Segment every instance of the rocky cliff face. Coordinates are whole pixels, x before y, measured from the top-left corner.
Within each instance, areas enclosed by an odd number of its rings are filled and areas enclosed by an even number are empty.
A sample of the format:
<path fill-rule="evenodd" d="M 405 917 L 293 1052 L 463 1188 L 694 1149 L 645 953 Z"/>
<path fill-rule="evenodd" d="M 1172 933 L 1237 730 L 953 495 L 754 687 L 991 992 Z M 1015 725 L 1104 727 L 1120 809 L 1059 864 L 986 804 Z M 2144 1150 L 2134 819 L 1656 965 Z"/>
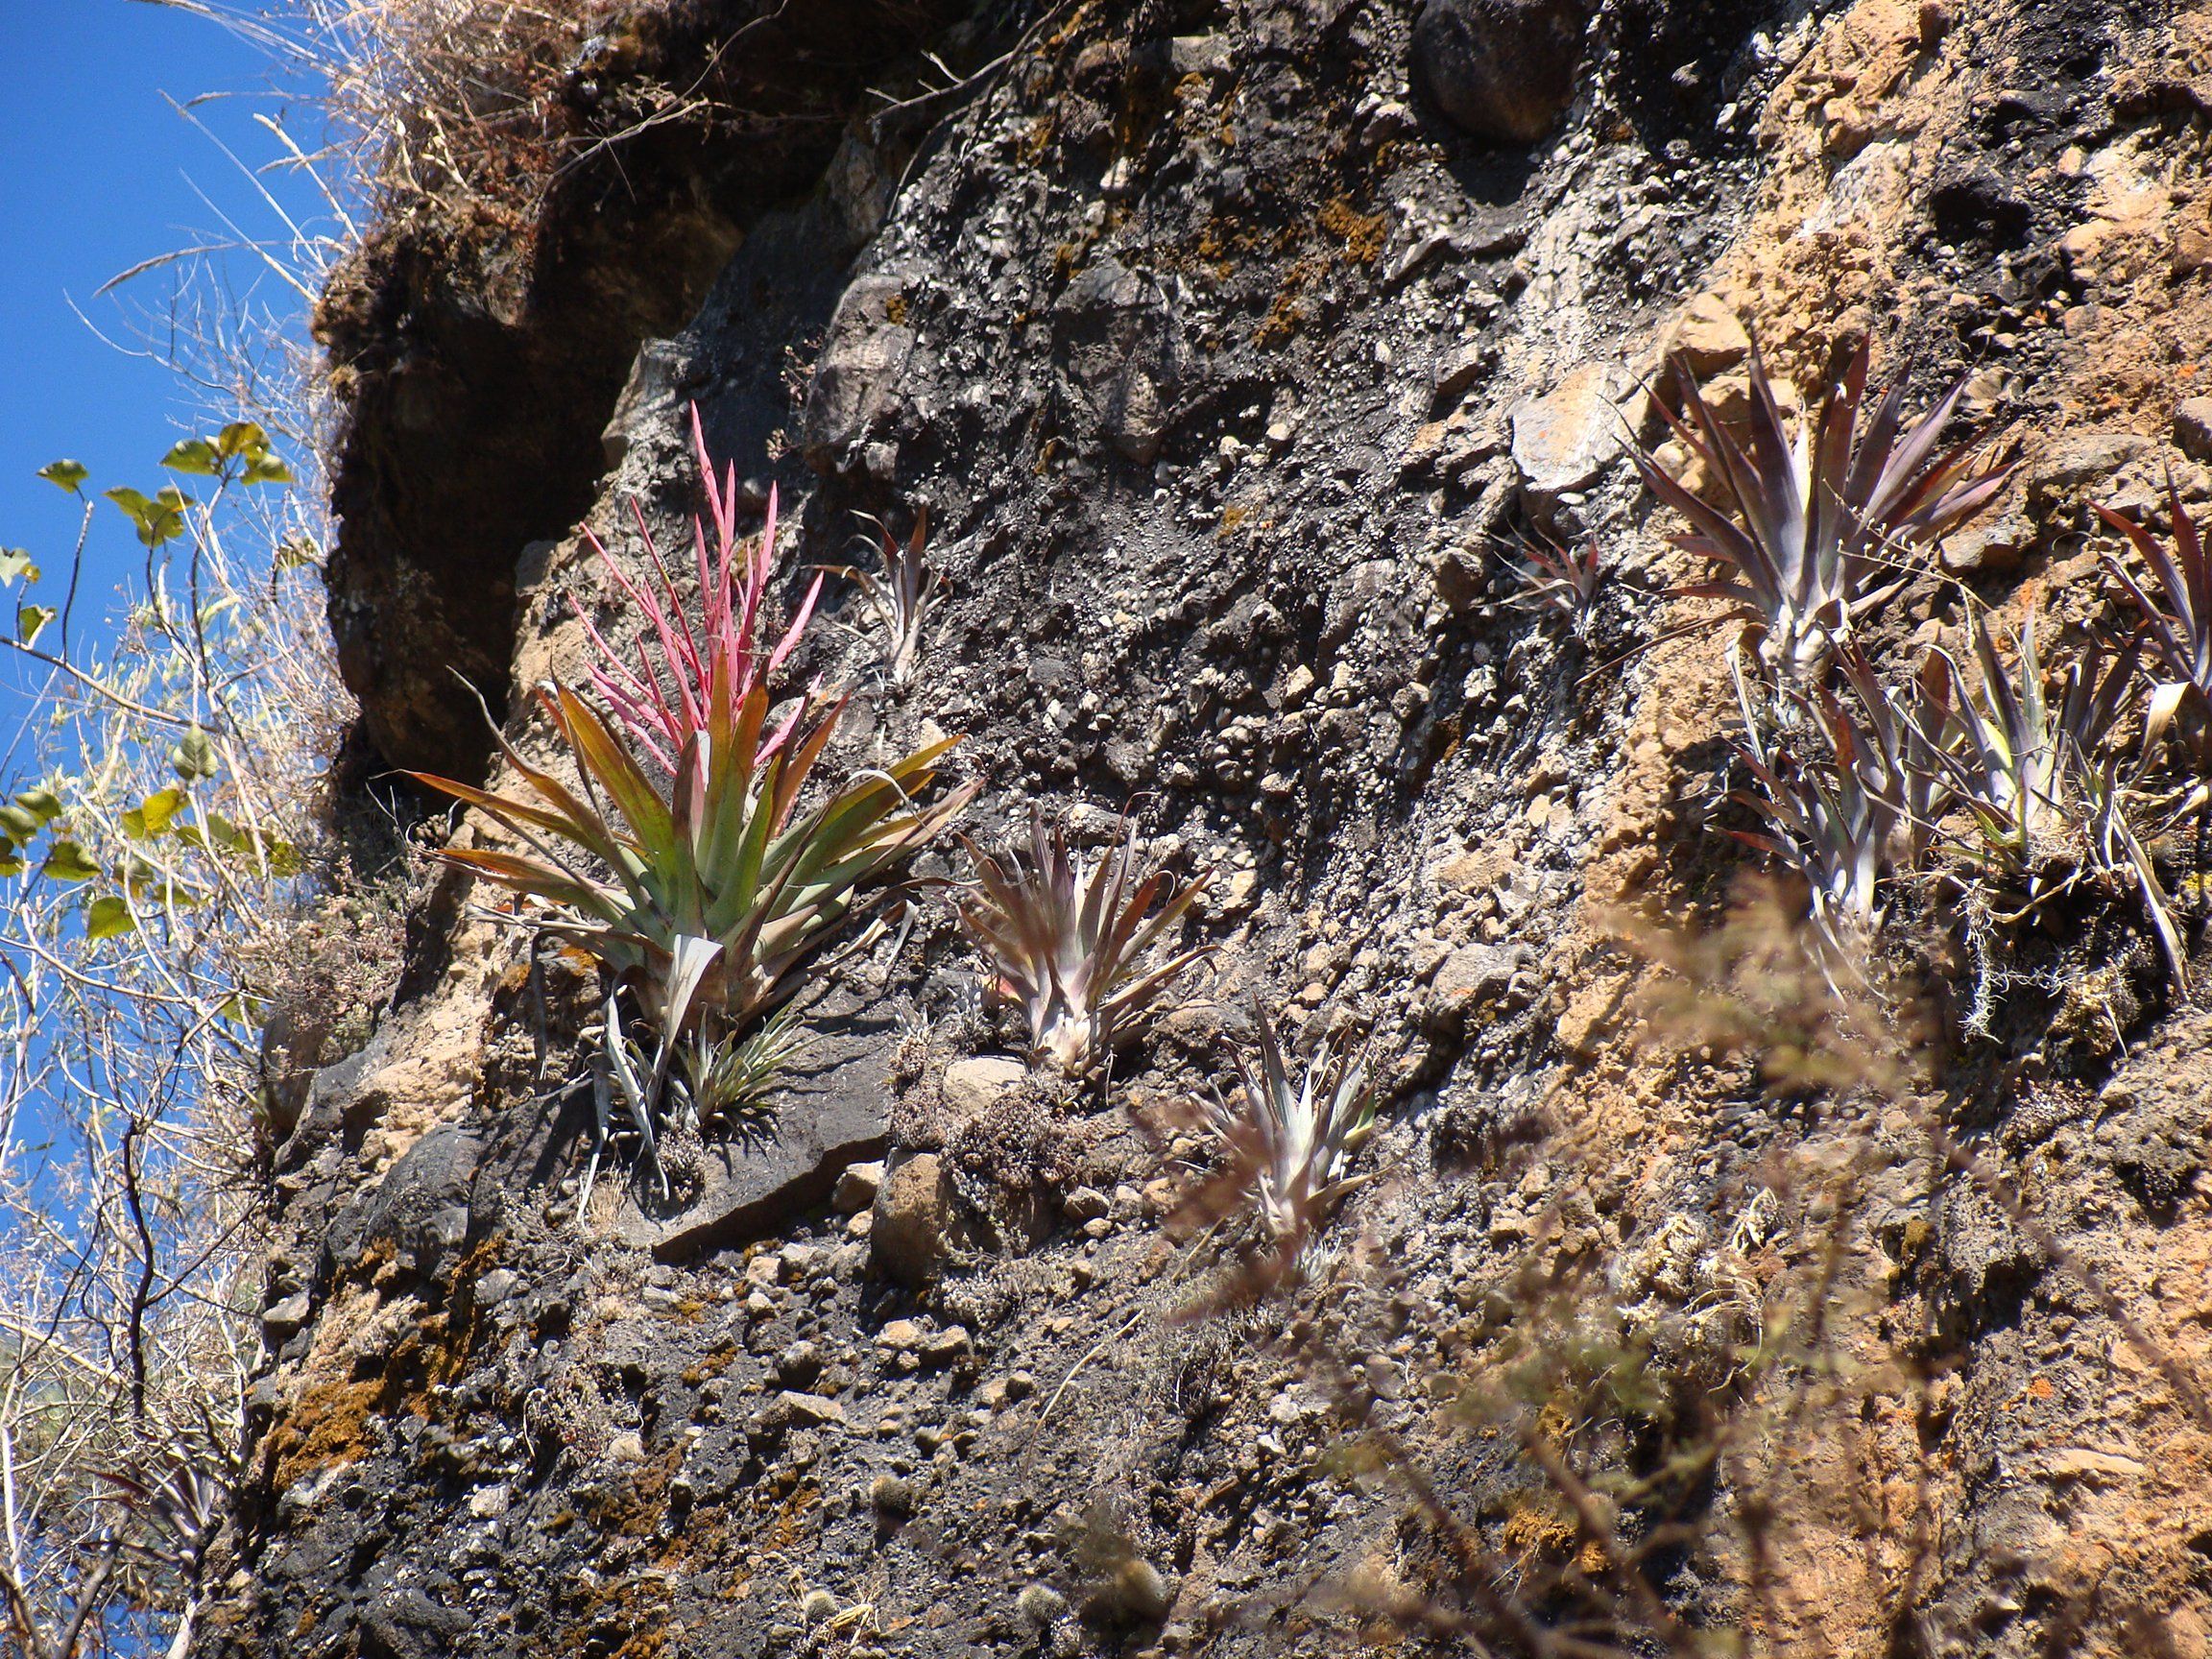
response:
<path fill-rule="evenodd" d="M 1493 1611 L 1466 1551 L 1494 1551 L 1542 1623 L 1610 1569 L 1539 1454 L 1645 1484 L 1620 1501 L 1656 1602 L 1620 1620 L 1743 1628 L 1776 1653 L 2206 1653 L 2212 1612 L 2210 1442 L 2185 1394 L 2212 1344 L 2205 1142 L 2212 1020 L 2176 1000 L 2130 906 L 2087 901 L 1993 964 L 1931 903 L 1902 945 L 1958 1002 L 1895 1094 L 1819 1094 L 1640 997 L 1661 979 L 1623 915 L 1717 920 L 1743 860 L 1705 825 L 1732 715 L 1724 640 L 1625 459 L 1670 342 L 1714 377 L 1742 372 L 1747 323 L 1777 368 L 1813 385 L 1838 343 L 1863 336 L 1924 401 L 1960 377 L 2022 460 L 2007 496 L 1913 572 L 1884 626 L 1933 640 L 1975 601 L 2078 624 L 2101 612 L 2086 506 L 2212 496 L 2186 418 L 2212 313 L 2212 36 L 2200 15 L 2114 1 L 1557 7 L 1346 0 L 1153 0 L 950 16 L 817 6 L 807 28 L 882 48 L 839 81 L 836 123 L 933 44 L 958 84 L 804 148 L 732 129 L 632 158 L 643 201 L 735 180 L 744 204 L 575 244 L 559 292 L 362 390 L 347 445 L 334 609 L 375 739 L 394 760 L 448 762 L 469 740 L 417 673 L 452 637 L 525 685 L 582 663 L 570 595 L 619 619 L 568 515 L 617 540 L 631 498 L 675 537 L 691 503 L 686 415 L 798 523 L 793 565 L 842 561 L 859 509 L 903 526 L 923 504 L 950 594 L 911 694 L 863 690 L 840 759 L 860 765 L 932 728 L 958 733 L 985 830 L 1062 803 L 1097 832 L 1126 802 L 1185 870 L 1216 869 L 1198 930 L 1220 950 L 1106 1089 L 1055 1093 L 1008 1061 L 944 905 L 841 969 L 772 1135 L 699 1150 L 671 1203 L 607 1178 L 580 1219 L 594 974 L 426 888 L 405 973 L 366 1048 L 316 1074 L 276 1166 L 267 1366 L 252 1397 L 252 1469 L 206 1654 L 1270 1651 L 1462 1639 Z M 1314 1285 L 1252 1310 L 1185 1320 L 1205 1277 L 1175 1212 L 1180 1103 L 1216 1080 L 1260 992 L 1307 1032 L 1369 1026 L 1388 1107 Z M 1518 605 L 1493 538 L 1594 534 L 1612 571 L 1586 630 Z M 469 279 L 367 252 L 397 307 L 469 312 Z M 795 671 L 868 683 L 866 644 L 823 629 Z M 1640 1369 L 1566 1378 L 1568 1353 L 1627 1342 Z M 1533 1363 L 1555 1395 L 1474 1411 Z M 715 55 L 711 7 L 683 49 Z"/>

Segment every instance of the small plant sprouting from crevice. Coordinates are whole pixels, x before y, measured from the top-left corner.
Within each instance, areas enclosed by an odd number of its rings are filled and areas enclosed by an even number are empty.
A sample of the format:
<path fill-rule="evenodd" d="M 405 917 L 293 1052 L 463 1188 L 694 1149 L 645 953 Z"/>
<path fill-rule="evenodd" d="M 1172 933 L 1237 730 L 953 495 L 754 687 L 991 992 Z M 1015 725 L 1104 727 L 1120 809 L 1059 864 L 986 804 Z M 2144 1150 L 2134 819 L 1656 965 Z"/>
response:
<path fill-rule="evenodd" d="M 875 526 L 881 540 L 882 573 L 878 574 L 849 565 L 830 566 L 828 571 L 852 581 L 859 589 L 868 612 L 880 633 L 878 663 L 886 685 L 899 696 L 910 690 L 918 674 L 933 611 L 948 586 L 947 578 L 930 564 L 926 544 L 927 513 L 918 512 L 911 535 L 901 544 L 879 521 Z"/>
<path fill-rule="evenodd" d="M 1931 757 L 1950 797 L 1971 816 L 1976 832 L 1968 856 L 2026 883 L 2031 902 L 2038 897 L 2042 867 L 2065 855 L 2058 841 L 2077 821 L 2073 781 L 2088 757 L 2103 753 L 2128 703 L 2136 654 L 2131 648 L 2108 673 L 2103 652 L 2093 652 L 2068 665 L 2062 700 L 2055 709 L 2049 701 L 2032 616 L 2017 637 L 2017 674 L 2006 671 L 1988 620 L 1977 612 L 1968 626 L 1980 683 L 1972 689 L 1957 661 L 1939 649 L 1930 656 L 1950 685 L 1939 726 L 1922 721 L 1923 752 Z"/>
<path fill-rule="evenodd" d="M 1233 1049 L 1238 1093 L 1233 1100 L 1216 1098 L 1206 1121 L 1223 1159 L 1214 1190 L 1235 1195 L 1229 1222 L 1248 1221 L 1261 1265 L 1274 1276 L 1294 1272 L 1344 1200 L 1368 1178 L 1351 1173 L 1351 1166 L 1372 1134 L 1379 1107 L 1365 1055 L 1348 1029 L 1325 1040 L 1297 1083 L 1276 1027 L 1263 1003 L 1255 998 L 1255 1043 Z"/>
<path fill-rule="evenodd" d="M 996 995 L 1021 1005 L 1027 1017 L 1032 1057 L 1073 1078 L 1085 1075 L 1134 1024 L 1175 975 L 1210 952 L 1203 945 L 1161 957 L 1157 950 L 1204 890 L 1212 872 L 1203 872 L 1167 897 L 1171 878 L 1164 865 L 1148 862 L 1140 871 L 1138 839 L 1124 818 L 1110 844 L 1094 862 L 1070 848 L 1068 824 L 1032 812 L 1027 858 L 1011 849 L 997 858 L 961 837 L 975 866 L 975 882 L 958 901 L 960 919 L 985 959 Z"/>
<path fill-rule="evenodd" d="M 744 1133 L 773 1126 L 775 1091 L 809 1045 L 797 1009 L 786 1003 L 741 1036 L 703 1030 L 683 1051 L 683 1095 L 677 1116 L 704 1136 L 727 1129 Z"/>
<path fill-rule="evenodd" d="M 1508 602 L 1522 608 L 1546 612 L 1562 618 L 1577 640 L 1586 637 L 1594 620 L 1600 590 L 1609 573 L 1598 538 L 1589 534 L 1575 548 L 1564 547 L 1539 535 L 1516 543 L 1522 564 L 1508 565 L 1522 587 Z"/>
<path fill-rule="evenodd" d="M 1911 823 L 1903 736 L 1882 688 L 1856 696 L 1857 709 L 1827 688 L 1808 698 L 1790 691 L 1805 705 L 1794 726 L 1799 743 L 1767 736 L 1737 659 L 1737 685 L 1745 729 L 1738 753 L 1755 786 L 1731 797 L 1760 819 L 1761 829 L 1729 832 L 1767 854 L 1806 882 L 1815 937 L 1829 972 L 1852 971 L 1883 918 L 1881 885 Z"/>

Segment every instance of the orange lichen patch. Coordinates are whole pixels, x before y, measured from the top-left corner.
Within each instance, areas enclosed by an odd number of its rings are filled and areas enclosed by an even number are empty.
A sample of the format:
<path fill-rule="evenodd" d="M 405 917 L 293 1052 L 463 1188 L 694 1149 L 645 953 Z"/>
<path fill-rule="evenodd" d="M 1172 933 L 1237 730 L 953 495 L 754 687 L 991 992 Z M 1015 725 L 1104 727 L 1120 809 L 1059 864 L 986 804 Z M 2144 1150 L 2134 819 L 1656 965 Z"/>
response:
<path fill-rule="evenodd" d="M 1346 198 L 1337 195 L 1323 205 L 1318 216 L 1322 228 L 1340 242 L 1347 256 L 1360 264 L 1372 264 L 1380 257 L 1387 238 L 1389 215 L 1386 211 L 1365 214 L 1358 212 Z"/>
<path fill-rule="evenodd" d="M 762 1548 L 771 1551 L 786 1550 L 807 1533 L 805 1516 L 819 1503 L 820 1492 L 816 1485 L 803 1482 L 795 1487 L 778 1507 L 774 1519 L 762 1538 Z"/>
<path fill-rule="evenodd" d="M 651 1536 L 659 1527 L 667 1511 L 667 1488 L 682 1458 L 682 1446 L 672 1446 L 664 1453 L 641 1464 L 628 1481 L 585 1491 L 578 1499 L 578 1508 L 602 1533 L 636 1538 Z"/>
<path fill-rule="evenodd" d="M 1577 1527 L 1555 1503 L 1539 1500 L 1519 1503 L 1505 1521 L 1500 1536 L 1507 1551 L 1516 1555 L 1537 1554 L 1562 1556 L 1574 1549 L 1577 1536 Z"/>
<path fill-rule="evenodd" d="M 709 1379 L 725 1374 L 734 1359 L 737 1350 L 734 1342 L 726 1337 L 716 1343 L 715 1347 L 682 1374 L 682 1380 L 686 1386 L 696 1387 Z"/>
<path fill-rule="evenodd" d="M 382 1411 L 383 1383 L 373 1380 L 309 1388 L 276 1418 L 264 1440 L 262 1454 L 273 1491 L 279 1495 L 303 1478 L 331 1467 L 357 1461 L 376 1449 L 370 1420 Z"/>

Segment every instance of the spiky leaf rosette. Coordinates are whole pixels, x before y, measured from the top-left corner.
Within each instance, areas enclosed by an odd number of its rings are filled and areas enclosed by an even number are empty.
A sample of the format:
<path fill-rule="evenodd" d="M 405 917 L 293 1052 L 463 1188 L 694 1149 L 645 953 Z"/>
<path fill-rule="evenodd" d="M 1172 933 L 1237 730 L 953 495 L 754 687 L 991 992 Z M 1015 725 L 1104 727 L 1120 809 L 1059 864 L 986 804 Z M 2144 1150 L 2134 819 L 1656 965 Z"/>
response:
<path fill-rule="evenodd" d="M 2200 776 L 2212 778 L 2212 561 L 2200 531 L 2170 481 L 2169 490 L 2174 530 L 2171 546 L 2136 521 L 2100 506 L 2096 509 L 2107 523 L 2125 535 L 2150 566 L 2157 591 L 2155 597 L 2109 549 L 2102 552 L 2104 564 L 2137 607 L 2153 649 L 2159 678 L 2146 714 L 2145 750 L 2148 756 L 2181 714 L 2193 717 L 2183 730 L 2190 757 Z"/>
<path fill-rule="evenodd" d="M 763 532 L 748 548 L 736 531 L 737 483 L 733 465 L 719 481 L 706 446 L 698 407 L 692 406 L 692 439 L 708 499 L 708 517 L 693 517 L 696 578 L 704 613 L 703 626 L 695 631 L 639 506 L 631 504 L 654 580 L 635 582 L 588 528 L 584 536 L 647 625 L 637 641 L 635 665 L 606 638 L 572 598 L 571 603 L 598 660 L 587 670 L 592 686 L 632 741 L 663 768 L 672 771 L 692 734 L 702 732 L 710 716 L 716 677 L 727 676 L 736 704 L 774 674 L 801 639 L 823 585 L 819 573 L 787 627 L 772 646 L 762 647 L 759 635 L 776 556 L 778 499 L 771 486 Z M 787 725 L 767 733 L 762 759 L 792 735 Z"/>
<path fill-rule="evenodd" d="M 1214 1132 L 1226 1152 L 1229 1177 L 1240 1184 L 1271 1254 L 1287 1264 L 1307 1250 L 1346 1196 L 1366 1179 L 1349 1174 L 1350 1165 L 1372 1132 L 1377 1111 L 1364 1060 L 1342 1035 L 1325 1044 L 1298 1084 L 1293 1084 L 1280 1037 L 1263 1005 L 1256 1001 L 1257 1042 L 1252 1051 L 1239 1047 L 1233 1053 L 1238 1091 L 1235 1102 L 1217 1101 L 1212 1114 Z"/>
<path fill-rule="evenodd" d="M 769 693 L 757 682 L 739 695 L 727 663 L 716 666 L 708 718 L 686 740 L 669 790 L 660 785 L 615 731 L 573 691 L 558 685 L 538 690 L 539 703 L 574 757 L 582 783 L 580 794 L 501 744 L 535 800 L 498 795 L 446 779 L 416 773 L 417 780 L 489 814 L 523 840 L 530 854 L 494 850 L 448 850 L 445 860 L 552 907 L 544 926 L 585 947 L 629 983 L 661 1030 L 664 1053 L 697 1007 L 710 1008 L 724 1032 L 735 1032 L 795 993 L 799 974 L 843 928 L 880 906 L 895 890 L 881 885 L 934 838 L 974 795 L 971 784 L 932 807 L 916 805 L 935 781 L 937 763 L 956 739 L 930 744 L 885 768 L 859 773 L 804 811 L 799 801 L 843 711 L 841 702 L 793 716 L 788 744 L 762 757 Z"/>
<path fill-rule="evenodd" d="M 932 567 L 926 549 L 926 510 L 919 513 L 907 542 L 902 544 L 878 522 L 883 568 L 880 575 L 850 565 L 829 566 L 828 572 L 845 577 L 857 585 L 867 608 L 882 630 L 880 668 L 891 689 L 902 693 L 910 688 L 918 672 L 929 617 L 947 579 Z"/>
<path fill-rule="evenodd" d="M 1834 648 L 1850 638 L 1857 619 L 1903 587 L 1896 555 L 1930 542 L 1986 504 L 2002 487 L 2009 469 L 1986 465 L 1975 441 L 1938 453 L 1936 443 L 1963 393 L 1963 381 L 1909 429 L 1902 423 L 1903 381 L 1892 383 L 1862 423 L 1870 354 L 1862 342 L 1812 422 L 1800 422 L 1793 437 L 1754 344 L 1749 361 L 1750 409 L 1745 441 L 1740 444 L 1705 400 L 1685 359 L 1672 360 L 1686 413 L 1661 409 L 1676 438 L 1717 484 L 1721 502 L 1712 505 L 1666 472 L 1650 453 L 1637 449 L 1635 461 L 1648 489 L 1693 526 L 1674 544 L 1726 567 L 1730 574 L 1686 591 L 1729 599 L 1764 635 L 1762 653 L 1788 681 L 1805 685 L 1816 682 Z"/>
<path fill-rule="evenodd" d="M 1211 875 L 1203 872 L 1155 911 L 1169 877 L 1156 864 L 1136 878 L 1137 843 L 1124 821 L 1115 843 L 1091 866 L 1070 849 L 1065 825 L 1033 813 L 1027 861 L 1010 850 L 1002 862 L 961 837 L 976 867 L 976 883 L 958 904 L 962 922 L 989 964 L 998 992 L 1026 1010 L 1034 1055 L 1071 1076 L 1082 1075 L 1182 969 L 1208 953 L 1204 945 L 1154 961 L 1154 947 L 1190 907 Z"/>
<path fill-rule="evenodd" d="M 1566 548 L 1541 536 L 1521 542 L 1520 551 L 1526 563 L 1514 567 L 1523 587 L 1508 602 L 1522 608 L 1547 610 L 1566 619 L 1578 638 L 1586 635 L 1594 617 L 1599 589 L 1607 573 L 1598 538 L 1587 535 L 1576 548 Z"/>

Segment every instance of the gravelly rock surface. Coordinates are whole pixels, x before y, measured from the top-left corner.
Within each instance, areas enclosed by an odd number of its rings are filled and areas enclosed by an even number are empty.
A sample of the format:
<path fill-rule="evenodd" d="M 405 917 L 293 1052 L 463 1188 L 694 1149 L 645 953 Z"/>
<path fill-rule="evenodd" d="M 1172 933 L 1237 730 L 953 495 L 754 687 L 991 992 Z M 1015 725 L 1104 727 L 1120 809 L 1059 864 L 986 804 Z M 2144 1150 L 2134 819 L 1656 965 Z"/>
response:
<path fill-rule="evenodd" d="M 441 925 L 367 1049 L 319 1075 L 278 1165 L 266 1368 L 252 1400 L 253 1468 L 199 1652 L 411 1655 L 1284 1651 L 1453 1637 L 1407 1612 L 1436 1583 L 1437 1547 L 1343 1448 L 1402 1439 L 1480 1536 L 1527 1565 L 1575 1558 L 1527 1463 L 1442 1408 L 1509 1349 L 1525 1272 L 1602 1263 L 1608 1309 L 1705 1398 L 1722 1400 L 1761 1294 L 1816 1261 L 1834 1211 L 1808 1171 L 1863 1163 L 1839 1295 L 1854 1357 L 1815 1434 L 1750 1452 L 1698 1499 L 1710 1518 L 1769 1482 L 1798 1501 L 1763 1602 L 1723 1548 L 1686 1548 L 1658 1577 L 1671 1606 L 1791 1653 L 2206 1652 L 2207 1442 L 2097 1303 L 1974 1181 L 1941 1171 L 1907 1112 L 1872 1121 L 1766 1093 L 1745 1064 L 1638 1035 L 1631 971 L 1595 913 L 1643 898 L 1711 911 L 1739 862 L 1701 824 L 1729 713 L 1713 631 L 1616 664 L 1690 614 L 1624 455 L 1667 341 L 1721 375 L 1742 362 L 1741 312 L 1791 373 L 1862 329 L 1929 395 L 1964 372 L 2025 444 L 2013 529 L 1952 559 L 1984 599 L 2093 610 L 2080 503 L 2139 491 L 2160 466 L 2206 495 L 2179 361 L 2109 342 L 2206 318 L 2178 236 L 2204 218 L 2204 39 L 2124 6 L 1600 7 L 1555 132 L 1496 149 L 1415 84 L 1413 9 L 1371 0 L 1189 0 L 986 16 L 960 40 L 977 73 L 909 154 L 852 135 L 817 194 L 764 214 L 682 332 L 645 343 L 606 427 L 596 526 L 615 539 L 631 494 L 673 534 L 688 502 L 687 403 L 759 506 L 776 482 L 804 564 L 844 560 L 858 509 L 904 525 L 924 503 L 951 594 L 910 696 L 871 689 L 864 643 L 826 628 L 793 668 L 861 685 L 841 764 L 951 731 L 986 831 L 1063 802 L 1095 838 L 1126 802 L 1181 869 L 1218 872 L 1193 929 L 1220 947 L 1103 1088 L 1062 1094 L 1021 1073 L 941 902 L 841 966 L 803 1132 L 699 1156 L 666 1205 L 612 1174 L 579 1224 L 592 973 L 474 919 Z M 2025 984 L 2005 996 L 1987 1040 L 1946 1034 L 1933 1098 L 2048 1228 L 2184 1356 L 2205 1348 L 2204 1019 L 2168 1006 L 2141 928 L 2110 904 L 2028 950 L 2052 974 L 2106 969 L 2104 1025 Z M 1174 1197 L 1198 1150 L 1176 1108 L 1218 1082 L 1257 989 L 1302 1033 L 1370 1027 L 1389 1106 L 1319 1286 L 1256 1313 L 1180 1321 L 1206 1279 Z M 568 594 L 615 612 L 575 540 L 516 548 L 517 684 L 577 667 Z M 1515 604 L 1496 537 L 1600 535 L 1614 571 L 1584 635 Z M 1899 636 L 1958 620 L 1959 588 L 1932 565 L 1897 602 Z M 1932 912 L 1911 947 L 1963 982 L 1967 968 Z M 1284 1334 L 1319 1336 L 1341 1371 L 1292 1358 Z"/>

